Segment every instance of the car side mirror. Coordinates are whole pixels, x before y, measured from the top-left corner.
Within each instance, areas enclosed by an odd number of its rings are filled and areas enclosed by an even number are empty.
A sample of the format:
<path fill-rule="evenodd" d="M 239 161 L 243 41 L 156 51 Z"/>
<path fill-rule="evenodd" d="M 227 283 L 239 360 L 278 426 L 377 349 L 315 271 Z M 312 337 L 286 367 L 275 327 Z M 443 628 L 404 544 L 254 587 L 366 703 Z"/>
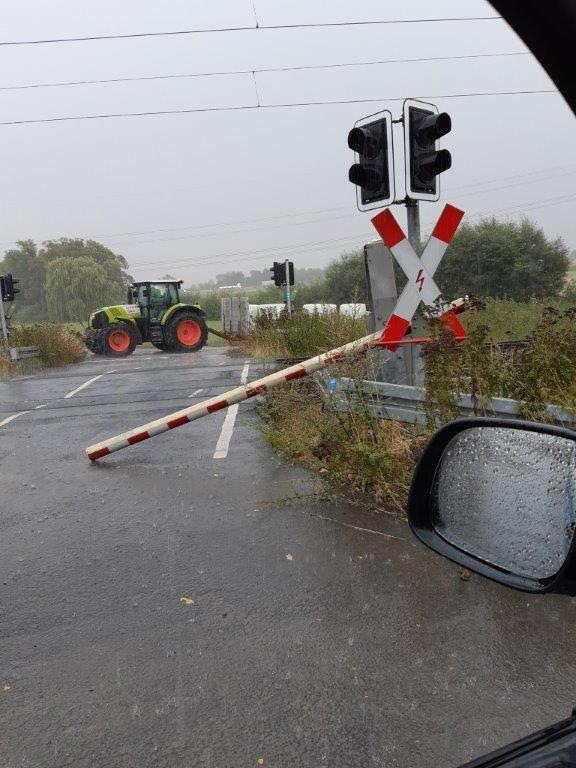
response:
<path fill-rule="evenodd" d="M 414 474 L 408 501 L 408 520 L 413 533 L 428 547 L 470 570 L 512 587 L 529 592 L 562 592 L 576 595 L 576 432 L 552 425 L 488 418 L 459 419 L 440 429 L 426 446 Z"/>

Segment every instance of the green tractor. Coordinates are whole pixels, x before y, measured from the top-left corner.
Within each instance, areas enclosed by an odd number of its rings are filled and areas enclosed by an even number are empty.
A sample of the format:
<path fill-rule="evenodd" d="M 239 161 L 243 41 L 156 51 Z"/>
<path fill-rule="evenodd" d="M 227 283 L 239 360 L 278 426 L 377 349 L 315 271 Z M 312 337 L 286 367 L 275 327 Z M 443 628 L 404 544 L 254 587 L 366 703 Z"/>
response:
<path fill-rule="evenodd" d="M 132 283 L 128 290 L 127 304 L 101 308 L 92 313 L 89 319 L 89 326 L 84 338 L 87 347 L 96 354 L 118 357 L 122 357 L 132 354 L 136 346 L 149 341 L 158 349 L 171 352 L 196 352 L 206 344 L 208 329 L 205 318 L 205 314 L 199 306 L 180 303 L 179 290 L 183 281 L 153 280 Z"/>

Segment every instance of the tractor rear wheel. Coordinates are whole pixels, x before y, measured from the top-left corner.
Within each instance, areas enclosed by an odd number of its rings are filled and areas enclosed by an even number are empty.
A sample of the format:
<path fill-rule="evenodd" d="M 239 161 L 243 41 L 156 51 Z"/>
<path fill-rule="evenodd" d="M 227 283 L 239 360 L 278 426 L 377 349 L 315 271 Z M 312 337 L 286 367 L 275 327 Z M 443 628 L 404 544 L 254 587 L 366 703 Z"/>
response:
<path fill-rule="evenodd" d="M 129 325 L 121 323 L 106 326 L 98 333 L 98 338 L 100 353 L 107 356 L 116 357 L 124 357 L 132 354 L 136 346 L 136 335 Z"/>
<path fill-rule="evenodd" d="M 183 352 L 195 352 L 201 349 L 206 343 L 208 333 L 208 329 L 203 315 L 193 310 L 186 310 L 180 312 L 169 320 L 165 327 L 164 333 L 165 343 L 165 348 L 168 351 Z"/>

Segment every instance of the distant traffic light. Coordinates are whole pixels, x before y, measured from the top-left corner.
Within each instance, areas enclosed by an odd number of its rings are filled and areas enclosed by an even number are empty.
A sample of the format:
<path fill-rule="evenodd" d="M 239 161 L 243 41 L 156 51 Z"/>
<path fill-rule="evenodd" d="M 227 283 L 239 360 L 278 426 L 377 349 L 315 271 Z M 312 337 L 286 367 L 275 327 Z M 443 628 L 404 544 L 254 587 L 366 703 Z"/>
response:
<path fill-rule="evenodd" d="M 272 273 L 272 279 L 275 285 L 279 287 L 283 285 L 284 269 L 283 263 L 273 262 L 273 267 L 269 269 Z"/>
<path fill-rule="evenodd" d="M 0 292 L 1 300 L 8 302 L 14 301 L 15 294 L 20 293 L 20 290 L 14 287 L 21 282 L 17 279 L 13 278 L 12 274 L 9 274 L 0 276 Z"/>
<path fill-rule="evenodd" d="M 279 287 L 287 285 L 286 274 L 286 262 L 274 262 L 273 267 L 269 269 L 272 273 L 272 279 L 275 285 Z M 288 283 L 290 286 L 294 285 L 294 267 L 293 262 L 289 261 L 288 264 Z"/>
<path fill-rule="evenodd" d="M 394 174 L 392 144 L 392 116 L 388 110 L 358 121 L 348 135 L 348 145 L 355 153 L 355 163 L 349 168 L 349 179 L 357 188 L 357 202 L 359 210 L 365 210 L 375 207 L 382 207 L 390 203 L 394 197 Z"/>
<path fill-rule="evenodd" d="M 434 200 L 439 198 L 438 175 L 450 168 L 452 163 L 451 155 L 448 150 L 438 148 L 437 140 L 451 131 L 451 119 L 449 114 L 445 112 L 440 113 L 434 105 L 409 99 L 404 102 L 403 112 L 406 166 L 406 195 L 412 199 Z"/>

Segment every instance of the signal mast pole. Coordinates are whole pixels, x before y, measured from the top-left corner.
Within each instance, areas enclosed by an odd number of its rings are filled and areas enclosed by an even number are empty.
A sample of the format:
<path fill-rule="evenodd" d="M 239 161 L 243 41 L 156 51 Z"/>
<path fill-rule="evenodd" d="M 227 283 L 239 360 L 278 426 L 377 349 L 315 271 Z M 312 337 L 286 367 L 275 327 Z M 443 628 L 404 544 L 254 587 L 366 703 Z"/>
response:
<path fill-rule="evenodd" d="M 420 220 L 419 201 L 414 199 L 406 198 L 405 204 L 407 209 L 407 230 L 408 240 L 417 254 L 421 254 L 421 243 Z"/>
<path fill-rule="evenodd" d="M 291 316 L 292 312 L 291 291 L 289 273 L 289 267 L 290 263 L 287 258 L 285 261 L 285 273 L 286 295 L 286 307 L 288 316 Z"/>
<path fill-rule="evenodd" d="M 9 341 L 5 316 L 3 300 L 2 294 L 0 291 L 0 327 L 2 332 L 2 336 L 4 340 L 7 349 L 9 345 Z"/>

